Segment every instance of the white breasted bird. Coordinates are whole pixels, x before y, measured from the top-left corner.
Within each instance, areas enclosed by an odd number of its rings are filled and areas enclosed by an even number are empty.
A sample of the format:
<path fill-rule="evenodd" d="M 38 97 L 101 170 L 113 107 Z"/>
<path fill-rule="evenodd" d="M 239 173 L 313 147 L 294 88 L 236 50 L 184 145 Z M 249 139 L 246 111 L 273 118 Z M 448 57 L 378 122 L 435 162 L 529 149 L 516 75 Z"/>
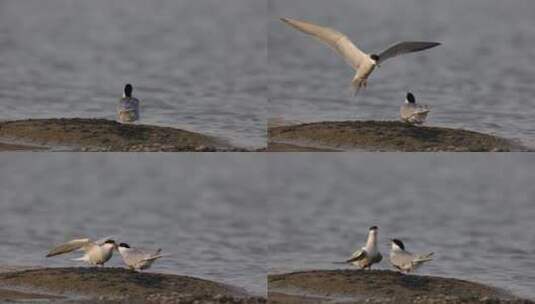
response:
<path fill-rule="evenodd" d="M 117 106 L 117 120 L 122 123 L 131 123 L 136 121 L 140 119 L 140 112 L 139 105 L 140 101 L 132 96 L 133 88 L 131 84 L 126 84 L 124 88 L 124 93 Z"/>
<path fill-rule="evenodd" d="M 149 249 L 135 248 L 130 247 L 127 243 L 119 243 L 118 250 L 121 255 L 124 262 L 128 267 L 129 269 L 133 270 L 138 271 L 150 268 L 150 267 L 154 261 L 162 257 L 170 256 L 166 254 L 160 254 L 161 249 L 153 250 Z"/>
<path fill-rule="evenodd" d="M 433 42 L 411 41 L 400 42 L 389 47 L 385 50 L 377 54 L 367 54 L 362 51 L 345 35 L 333 29 L 313 24 L 308 22 L 287 18 L 281 18 L 282 21 L 300 31 L 313 36 L 333 49 L 344 58 L 346 62 L 356 70 L 356 74 L 352 81 L 352 85 L 355 90 L 355 96 L 362 87 L 366 87 L 368 78 L 375 68 L 387 60 L 394 57 L 404 54 L 421 51 L 438 46 L 441 43 Z"/>
<path fill-rule="evenodd" d="M 423 105 L 417 104 L 414 95 L 410 92 L 408 92 L 404 103 L 400 109 L 400 117 L 401 121 L 412 124 L 419 125 L 424 123 L 430 111 L 430 109 L 427 105 Z"/>
<path fill-rule="evenodd" d="M 365 246 L 353 253 L 352 257 L 347 260 L 346 259 L 346 263 L 351 263 L 361 269 L 371 269 L 372 264 L 378 263 L 382 260 L 382 256 L 377 247 L 378 230 L 378 226 L 373 226 L 369 228 L 367 241 Z"/>
<path fill-rule="evenodd" d="M 405 247 L 402 241 L 398 239 L 392 239 L 391 242 L 390 261 L 393 266 L 401 272 L 408 273 L 415 270 L 424 263 L 432 260 L 433 252 L 427 253 L 429 254 L 419 255 L 413 254 L 405 250 Z"/>
<path fill-rule="evenodd" d="M 77 261 L 83 261 L 90 265 L 95 265 L 102 266 L 112 257 L 113 251 L 117 246 L 114 240 L 113 240 L 108 237 L 100 240 L 93 241 L 88 238 L 78 239 L 72 240 L 66 243 L 61 244 L 52 249 L 45 257 L 49 257 L 69 253 L 78 250 L 84 251 L 86 253 L 81 257 L 72 260 Z"/>

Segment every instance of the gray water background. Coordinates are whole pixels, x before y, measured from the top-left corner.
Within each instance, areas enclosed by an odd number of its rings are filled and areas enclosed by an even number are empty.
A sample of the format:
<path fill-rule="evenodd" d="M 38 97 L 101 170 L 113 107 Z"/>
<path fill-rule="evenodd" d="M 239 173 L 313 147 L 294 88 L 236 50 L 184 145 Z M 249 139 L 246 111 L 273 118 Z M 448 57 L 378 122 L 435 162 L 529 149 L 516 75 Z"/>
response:
<path fill-rule="evenodd" d="M 316 269 L 340 269 L 346 266 L 333 264 L 334 261 L 342 261 L 365 244 L 369 226 L 379 225 L 379 247 L 385 259 L 378 265 L 377 269 L 390 269 L 388 258 L 390 248 L 388 239 L 396 237 L 403 240 L 408 250 L 423 253 L 435 251 L 435 259 L 418 270 L 417 274 L 450 277 L 475 281 L 506 289 L 518 295 L 535 299 L 535 208 L 535 159 L 532 155 L 460 154 L 393 154 L 379 155 L 361 153 L 357 154 L 303 154 L 288 156 L 277 155 L 270 158 L 270 207 L 268 261 L 271 273 Z"/>
<path fill-rule="evenodd" d="M 517 140 L 530 147 L 535 147 L 535 25 L 535 2 L 530 0 L 473 0 L 469 1 L 459 0 L 270 0 L 268 29 L 269 95 L 269 116 L 280 120 L 304 122 L 331 120 L 398 120 L 400 107 L 407 91 L 413 91 L 417 101 L 432 106 L 428 125 L 462 128 L 495 134 Z M 355 72 L 336 53 L 312 38 L 291 28 L 279 21 L 279 17 L 292 17 L 335 28 L 344 33 L 364 51 L 377 52 L 398 41 L 413 40 L 442 41 L 442 46 L 417 54 L 408 55 L 390 60 L 370 76 L 368 88 L 361 92 L 357 100 L 352 97 L 351 82 Z"/>
<path fill-rule="evenodd" d="M 115 106 L 126 82 L 134 84 L 134 96 L 141 98 L 142 123 L 178 127 L 221 137 L 235 144 L 247 147 L 265 147 L 266 93 L 265 75 L 267 56 L 266 51 L 266 4 L 261 1 L 239 0 L 93 0 L 89 1 L 77 0 L 1 0 L 0 5 L 0 106 L 2 110 L 1 120 L 59 117 L 93 117 L 115 119 Z"/>
<path fill-rule="evenodd" d="M 161 248 L 173 257 L 159 259 L 148 271 L 200 277 L 241 287 L 255 294 L 265 295 L 267 271 L 265 233 L 267 224 L 266 209 L 266 163 L 249 155 L 197 155 L 191 154 L 151 156 L 139 154 L 114 154 L 107 156 L 88 154 L 82 158 L 62 153 L 57 155 L 21 155 L 5 154 L 0 157 L 0 237 L 0 266 L 76 267 L 84 264 L 69 260 L 82 255 L 77 253 L 50 258 L 43 257 L 53 245 L 78 237 L 100 238 L 112 235 L 119 241 L 142 247 Z M 123 261 L 116 253 L 105 266 L 123 267 Z"/>

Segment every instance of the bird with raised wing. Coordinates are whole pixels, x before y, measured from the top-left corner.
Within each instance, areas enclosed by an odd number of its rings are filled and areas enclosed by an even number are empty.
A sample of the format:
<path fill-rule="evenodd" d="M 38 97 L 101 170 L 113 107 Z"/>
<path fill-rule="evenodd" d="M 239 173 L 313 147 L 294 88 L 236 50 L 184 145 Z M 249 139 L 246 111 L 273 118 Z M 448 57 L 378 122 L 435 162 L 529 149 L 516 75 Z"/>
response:
<path fill-rule="evenodd" d="M 425 50 L 441 45 L 437 42 L 413 41 L 406 41 L 397 43 L 378 53 L 368 54 L 359 49 L 347 36 L 333 29 L 317 25 L 307 22 L 289 18 L 281 18 L 282 21 L 294 28 L 316 38 L 321 42 L 325 43 L 343 57 L 348 64 L 357 72 L 352 81 L 352 85 L 355 91 L 355 96 L 361 88 L 367 86 L 368 78 L 375 68 L 387 60 L 401 55 Z"/>
<path fill-rule="evenodd" d="M 50 250 L 46 257 L 51 257 L 68 253 L 79 250 L 86 252 L 82 257 L 74 259 L 72 260 L 85 262 L 90 265 L 95 265 L 102 266 L 112 257 L 113 251 L 117 246 L 114 240 L 109 237 L 94 241 L 88 238 L 79 239 L 75 239 L 57 246 Z"/>

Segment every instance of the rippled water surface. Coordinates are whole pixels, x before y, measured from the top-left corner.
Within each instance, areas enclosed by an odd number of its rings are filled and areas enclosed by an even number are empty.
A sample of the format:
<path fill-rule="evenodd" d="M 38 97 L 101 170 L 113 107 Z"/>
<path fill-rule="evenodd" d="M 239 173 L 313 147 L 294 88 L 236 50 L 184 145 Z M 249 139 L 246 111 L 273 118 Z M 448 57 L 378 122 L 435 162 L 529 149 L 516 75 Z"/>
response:
<path fill-rule="evenodd" d="M 395 237 L 404 240 L 407 249 L 416 252 L 435 251 L 435 260 L 419 269 L 418 274 L 452 277 L 471 280 L 503 288 L 525 297 L 535 298 L 535 261 L 533 257 L 535 253 L 535 190 L 532 185 L 535 178 L 534 156 L 519 156 L 474 154 L 468 155 L 444 154 L 440 157 L 429 155 L 390 154 L 386 157 L 372 154 L 342 155 L 301 154 L 297 157 L 274 157 L 270 170 L 270 233 L 268 250 L 270 271 L 275 273 L 306 269 L 335 269 L 343 266 L 332 264 L 346 258 L 365 243 L 368 227 L 378 224 L 380 249 L 386 258 L 389 252 L 388 239 Z M 387 258 L 377 268 L 391 268 Z"/>
<path fill-rule="evenodd" d="M 377 1 L 359 0 L 271 0 L 269 27 L 269 76 L 270 118 L 302 121 L 362 119 L 398 119 L 400 104 L 409 90 L 415 94 L 417 100 L 432 107 L 429 124 L 482 131 L 518 140 L 531 147 L 535 147 L 535 67 L 535 2 L 530 0 L 501 1 L 497 0 L 381 0 Z M 362 91 L 357 100 L 352 97 L 350 85 L 354 73 L 350 67 L 330 49 L 279 21 L 278 17 L 294 17 L 333 27 L 346 34 L 365 52 L 378 52 L 394 42 L 406 40 L 427 40 L 443 42 L 442 46 L 421 53 L 393 59 L 374 72 L 370 78 L 368 90 Z"/>
<path fill-rule="evenodd" d="M 91 155 L 81 158 L 66 154 L 49 157 L 0 157 L 0 198 L 0 262 L 1 266 L 80 266 L 79 262 L 68 260 L 80 256 L 76 254 L 51 258 L 44 257 L 51 246 L 74 237 L 87 236 L 97 238 L 113 235 L 119 240 L 135 246 L 162 248 L 164 252 L 171 253 L 172 257 L 158 260 L 149 271 L 195 276 L 243 287 L 255 294 L 265 294 L 266 255 L 264 238 L 267 221 L 265 214 L 266 177 L 264 162 L 245 155 L 196 157 L 192 155 L 150 157 L 128 154 L 105 157 Z M 122 267 L 121 256 L 115 255 L 106 266 Z"/>
<path fill-rule="evenodd" d="M 0 105 L 2 109 L 1 120 L 29 118 L 66 117 L 96 117 L 114 119 L 115 105 L 126 82 L 134 83 L 134 95 L 142 100 L 142 123 L 180 127 L 221 137 L 241 146 L 252 147 L 265 146 L 266 47 L 266 5 L 261 1 L 239 0 L 156 0 L 152 1 L 138 0 L 46 0 L 5 0 L 0 2 Z"/>

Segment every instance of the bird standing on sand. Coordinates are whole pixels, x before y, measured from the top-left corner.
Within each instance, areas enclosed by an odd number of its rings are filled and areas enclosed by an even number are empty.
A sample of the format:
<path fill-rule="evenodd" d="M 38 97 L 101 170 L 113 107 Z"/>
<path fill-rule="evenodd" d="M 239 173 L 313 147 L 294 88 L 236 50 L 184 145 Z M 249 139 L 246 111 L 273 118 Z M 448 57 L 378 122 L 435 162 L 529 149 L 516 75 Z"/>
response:
<path fill-rule="evenodd" d="M 333 49 L 346 60 L 346 62 L 357 71 L 352 81 L 352 85 L 355 90 L 355 96 L 362 87 L 366 87 L 368 78 L 375 68 L 388 59 L 404 54 L 421 51 L 438 46 L 441 43 L 433 42 L 408 41 L 395 44 L 378 54 L 367 54 L 362 51 L 354 44 L 350 40 L 347 36 L 333 29 L 298 20 L 287 18 L 281 18 L 282 21 L 300 31 L 313 36 Z"/>
<path fill-rule="evenodd" d="M 138 248 L 131 248 L 128 244 L 124 243 L 119 243 L 118 250 L 121 255 L 124 262 L 128 267 L 129 269 L 133 270 L 138 271 L 150 268 L 150 267 L 154 261 L 162 257 L 168 256 L 169 255 L 160 254 L 161 249 L 154 250 Z"/>
<path fill-rule="evenodd" d="M 133 88 L 131 84 L 126 84 L 124 88 L 124 93 L 123 97 L 119 101 L 117 108 L 117 120 L 122 123 L 131 123 L 136 121 L 140 119 L 139 106 L 140 101 L 132 96 Z"/>
<path fill-rule="evenodd" d="M 409 252 L 405 250 L 405 247 L 402 241 L 398 239 L 391 239 L 390 263 L 397 269 L 404 273 L 408 273 L 415 270 L 424 263 L 432 260 L 433 252 L 427 254 L 421 255 L 416 255 Z"/>
<path fill-rule="evenodd" d="M 377 247 L 378 230 L 378 226 L 373 226 L 369 228 L 369 231 L 366 246 L 365 246 L 353 253 L 352 257 L 345 262 L 347 263 L 351 263 L 361 269 L 371 269 L 372 264 L 378 263 L 382 260 L 382 256 Z"/>
<path fill-rule="evenodd" d="M 76 261 L 83 261 L 90 265 L 95 265 L 102 266 L 112 257 L 113 251 L 117 246 L 114 240 L 107 238 L 93 241 L 88 238 L 76 239 L 59 245 L 52 249 L 45 257 L 50 257 L 72 252 L 77 250 L 81 250 L 85 252 L 84 256 L 72 260 Z"/>
<path fill-rule="evenodd" d="M 401 106 L 400 111 L 400 115 L 401 121 L 412 124 L 419 125 L 424 123 L 430 111 L 429 107 L 425 105 L 421 105 L 416 103 L 414 95 L 409 91 L 406 96 L 405 103 Z"/>

